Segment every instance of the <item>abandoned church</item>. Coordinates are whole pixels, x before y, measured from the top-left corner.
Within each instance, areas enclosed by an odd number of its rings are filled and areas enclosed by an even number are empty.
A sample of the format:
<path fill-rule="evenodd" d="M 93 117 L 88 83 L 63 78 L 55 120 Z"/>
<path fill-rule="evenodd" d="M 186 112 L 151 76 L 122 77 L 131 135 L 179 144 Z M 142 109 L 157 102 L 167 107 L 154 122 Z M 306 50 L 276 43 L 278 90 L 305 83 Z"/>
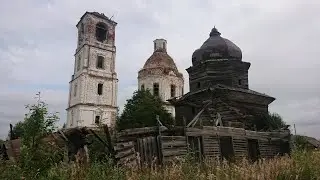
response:
<path fill-rule="evenodd" d="M 292 143 L 290 130 L 286 127 L 280 127 L 272 129 L 257 129 L 255 122 L 262 122 L 258 115 L 268 114 L 268 107 L 276 98 L 249 89 L 248 73 L 251 63 L 243 61 L 241 49 L 228 39 L 222 37 L 220 32 L 214 27 L 209 34 L 209 38 L 204 42 L 200 48 L 194 51 L 190 59 L 192 66 L 186 69 L 189 75 L 189 83 L 190 91 L 184 94 L 184 77 L 169 54 L 166 39 L 157 39 L 153 41 L 154 50 L 138 73 L 138 90 L 149 89 L 154 96 L 159 96 L 168 112 L 175 118 L 175 126 L 165 127 L 157 116 L 156 126 L 130 129 L 125 129 L 121 131 L 109 131 L 109 128 L 114 129 L 116 122 L 118 82 L 115 66 L 116 62 L 115 29 L 117 23 L 104 15 L 97 12 L 86 12 L 77 24 L 78 34 L 77 46 L 75 54 L 74 72 L 69 83 L 69 98 L 67 112 L 67 128 L 54 133 L 47 136 L 48 141 L 56 141 L 62 146 L 68 147 L 69 160 L 80 151 L 89 159 L 87 146 L 90 145 L 86 139 L 90 133 L 102 142 L 115 161 L 121 165 L 137 165 L 154 163 L 163 164 L 171 162 L 181 156 L 192 155 L 198 160 L 209 159 L 220 160 L 225 159 L 229 160 L 247 158 L 253 160 L 260 158 L 271 158 L 277 155 L 287 154 L 291 152 Z M 20 139 L 10 139 L 3 147 L 1 153 L 18 161 L 20 152 Z M 103 124 L 104 133 L 108 140 L 104 141 L 95 133 L 97 124 Z"/>

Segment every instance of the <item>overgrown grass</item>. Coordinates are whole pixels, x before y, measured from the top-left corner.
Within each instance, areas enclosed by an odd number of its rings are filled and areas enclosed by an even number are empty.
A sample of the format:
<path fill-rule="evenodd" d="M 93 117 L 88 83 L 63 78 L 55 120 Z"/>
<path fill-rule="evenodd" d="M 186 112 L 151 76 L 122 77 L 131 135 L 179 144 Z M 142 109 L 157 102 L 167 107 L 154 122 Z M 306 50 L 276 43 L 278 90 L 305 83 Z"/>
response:
<path fill-rule="evenodd" d="M 232 164 L 225 162 L 207 162 L 200 164 L 187 160 L 182 160 L 174 164 L 162 167 L 145 168 L 125 169 L 120 167 L 116 167 L 107 162 L 104 163 L 100 162 L 92 163 L 87 166 L 82 166 L 75 164 L 62 163 L 52 167 L 47 173 L 36 178 L 35 179 L 46 180 L 90 180 L 115 179 L 120 180 L 124 179 L 133 180 L 155 180 L 200 179 L 241 180 L 257 180 L 261 179 L 266 180 L 294 180 L 298 179 L 305 180 L 320 179 L 320 152 L 318 151 L 311 152 L 301 151 L 297 151 L 292 153 L 291 157 L 286 156 L 282 157 L 278 157 L 268 160 L 263 160 L 253 163 L 244 160 L 240 162 Z M 17 179 L 33 179 L 33 178 L 27 175 L 31 172 L 25 172 L 20 167 L 10 163 L 1 164 L 0 171 L 0 179 L 14 180 Z"/>

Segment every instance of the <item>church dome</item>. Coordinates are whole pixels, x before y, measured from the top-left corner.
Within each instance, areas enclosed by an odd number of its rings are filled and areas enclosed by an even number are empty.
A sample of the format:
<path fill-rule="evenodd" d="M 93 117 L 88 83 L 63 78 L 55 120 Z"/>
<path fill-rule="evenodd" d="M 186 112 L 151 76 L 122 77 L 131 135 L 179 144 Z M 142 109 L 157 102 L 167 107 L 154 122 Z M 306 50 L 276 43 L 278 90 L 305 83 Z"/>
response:
<path fill-rule="evenodd" d="M 163 74 L 165 75 L 172 73 L 179 77 L 182 77 L 182 75 L 178 70 L 176 65 L 174 61 L 167 53 L 167 41 L 164 39 L 157 39 L 155 40 L 154 41 L 154 51 L 152 55 L 148 58 L 143 67 L 139 72 L 139 75 L 155 74 Z"/>
<path fill-rule="evenodd" d="M 154 41 L 154 51 L 153 53 L 148 59 L 145 63 L 143 69 L 144 69 L 163 68 L 172 70 L 177 71 L 177 68 L 175 64 L 173 59 L 167 54 L 167 41 L 164 39 L 157 39 L 155 40 Z"/>
<path fill-rule="evenodd" d="M 165 50 L 161 49 L 154 51 L 153 53 L 148 59 L 145 63 L 143 67 L 143 69 L 161 68 L 166 68 L 172 70 L 177 70 L 176 64 L 175 64 L 173 59 L 169 56 Z"/>
<path fill-rule="evenodd" d="M 214 27 L 211 32 L 209 37 L 203 44 L 200 48 L 193 52 L 192 59 L 193 64 L 202 61 L 212 59 L 220 59 L 237 60 L 241 60 L 242 58 L 242 54 L 241 49 L 232 42 L 231 41 L 220 36 L 222 34 Z"/>

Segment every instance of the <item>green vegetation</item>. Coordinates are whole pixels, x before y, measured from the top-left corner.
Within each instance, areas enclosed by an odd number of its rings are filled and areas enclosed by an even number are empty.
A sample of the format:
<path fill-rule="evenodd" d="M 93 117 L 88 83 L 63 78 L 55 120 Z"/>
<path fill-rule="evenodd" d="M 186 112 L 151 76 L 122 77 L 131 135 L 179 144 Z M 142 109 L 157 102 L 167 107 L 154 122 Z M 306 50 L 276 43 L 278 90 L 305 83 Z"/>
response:
<path fill-rule="evenodd" d="M 277 130 L 283 128 L 285 128 L 287 125 L 279 114 L 275 113 L 270 113 L 270 112 L 266 114 L 257 114 L 253 113 L 254 115 L 250 122 L 249 120 L 249 125 L 250 127 L 254 127 L 255 125 L 256 130 L 260 131 L 264 131 Z"/>
<path fill-rule="evenodd" d="M 8 137 L 11 137 L 12 139 L 16 139 L 23 136 L 23 122 L 20 121 L 14 125 L 12 130 L 12 138 L 11 136 L 11 134 L 9 130 Z"/>
<path fill-rule="evenodd" d="M 158 115 L 162 123 L 166 126 L 171 126 L 174 121 L 171 115 L 165 110 L 163 106 L 163 102 L 158 97 L 154 96 L 148 91 L 135 91 L 131 99 L 128 99 L 123 112 L 119 118 L 117 122 L 117 128 L 120 130 L 128 128 L 136 128 L 150 126 L 157 126 L 156 115 Z"/>

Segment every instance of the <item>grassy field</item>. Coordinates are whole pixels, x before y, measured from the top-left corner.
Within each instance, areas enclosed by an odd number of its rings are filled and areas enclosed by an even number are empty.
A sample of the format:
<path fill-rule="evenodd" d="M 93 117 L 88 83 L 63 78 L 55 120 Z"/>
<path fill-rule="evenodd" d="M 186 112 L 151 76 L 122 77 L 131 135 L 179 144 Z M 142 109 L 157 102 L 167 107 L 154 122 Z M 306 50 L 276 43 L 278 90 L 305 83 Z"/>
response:
<path fill-rule="evenodd" d="M 261 160 L 255 163 L 249 163 L 245 160 L 234 164 L 229 164 L 225 162 L 219 164 L 216 162 L 206 162 L 202 164 L 193 163 L 187 160 L 182 160 L 175 164 L 169 166 L 137 169 L 125 169 L 118 167 L 114 167 L 107 163 L 92 163 L 86 167 L 75 164 L 64 164 L 64 163 L 51 167 L 49 171 L 43 174 L 23 171 L 20 167 L 10 163 L 2 164 L 0 170 L 0 179 L 14 180 L 19 179 L 62 180 L 108 180 L 106 179 L 115 180 L 125 179 L 134 180 L 167 180 L 190 179 L 216 179 L 227 180 L 231 179 L 240 180 L 254 180 L 256 179 L 271 180 L 275 179 L 280 180 L 288 180 L 299 179 L 303 180 L 320 179 L 320 152 L 316 151 L 312 152 L 304 152 L 293 152 L 291 157 L 286 156 L 282 157 L 278 157 L 270 160 Z"/>

